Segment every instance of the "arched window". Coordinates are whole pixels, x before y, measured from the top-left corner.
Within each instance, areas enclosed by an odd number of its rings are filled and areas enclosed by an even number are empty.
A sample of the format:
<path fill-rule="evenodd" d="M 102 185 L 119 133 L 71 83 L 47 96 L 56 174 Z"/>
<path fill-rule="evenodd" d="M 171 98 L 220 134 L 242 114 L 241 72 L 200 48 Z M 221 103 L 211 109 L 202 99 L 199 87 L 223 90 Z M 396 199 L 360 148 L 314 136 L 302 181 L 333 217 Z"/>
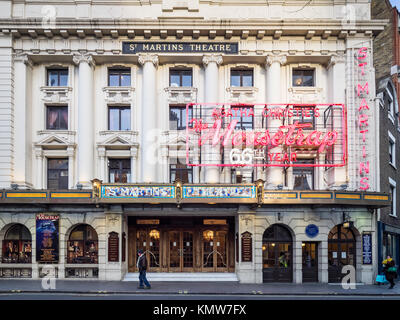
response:
<path fill-rule="evenodd" d="M 3 263 L 31 263 L 32 244 L 30 231 L 26 227 L 21 224 L 15 224 L 7 230 L 3 241 L 2 260 Z"/>
<path fill-rule="evenodd" d="M 263 282 L 292 282 L 292 237 L 290 231 L 285 227 L 278 224 L 274 224 L 265 231 L 263 235 L 263 243 L 262 247 L 263 261 Z"/>
<path fill-rule="evenodd" d="M 70 234 L 67 246 L 68 250 L 67 257 L 67 263 L 94 264 L 98 264 L 98 238 L 97 233 L 94 228 L 90 226 L 85 224 L 81 224 L 74 228 Z"/>

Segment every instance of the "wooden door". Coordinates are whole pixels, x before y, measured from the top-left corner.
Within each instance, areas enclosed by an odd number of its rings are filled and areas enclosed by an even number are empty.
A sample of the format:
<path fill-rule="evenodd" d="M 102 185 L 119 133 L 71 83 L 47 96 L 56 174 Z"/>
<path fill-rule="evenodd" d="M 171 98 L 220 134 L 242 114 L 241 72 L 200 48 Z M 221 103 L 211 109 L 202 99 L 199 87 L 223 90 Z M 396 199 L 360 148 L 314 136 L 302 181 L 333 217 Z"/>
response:
<path fill-rule="evenodd" d="M 227 231 L 223 230 L 209 229 L 203 231 L 202 234 L 201 248 L 202 252 L 202 272 L 228 272 L 228 252 Z"/>
<path fill-rule="evenodd" d="M 174 230 L 168 232 L 168 244 L 169 242 L 168 251 L 168 262 L 169 272 L 193 272 L 194 262 L 193 235 L 193 231 L 178 231 Z"/>

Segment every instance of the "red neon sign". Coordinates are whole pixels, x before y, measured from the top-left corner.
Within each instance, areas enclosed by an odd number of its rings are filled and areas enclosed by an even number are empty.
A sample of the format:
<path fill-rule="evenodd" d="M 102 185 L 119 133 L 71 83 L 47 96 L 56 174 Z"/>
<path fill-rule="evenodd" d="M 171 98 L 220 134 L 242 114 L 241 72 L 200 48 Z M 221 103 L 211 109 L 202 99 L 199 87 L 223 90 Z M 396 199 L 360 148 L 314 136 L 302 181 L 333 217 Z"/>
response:
<path fill-rule="evenodd" d="M 305 105 L 281 104 L 259 104 L 243 105 L 224 103 L 226 104 L 199 103 L 186 105 L 186 161 L 189 166 L 240 166 L 263 167 L 275 166 L 290 167 L 337 167 L 346 165 L 347 136 L 346 115 L 345 105 L 341 104 L 309 104 Z M 218 160 L 213 163 L 207 163 L 203 155 L 201 163 L 194 164 L 190 157 L 194 155 L 195 149 Z M 230 157 L 225 157 L 225 152 L 229 152 Z M 187 116 L 193 114 L 192 119 Z M 238 162 L 238 158 L 244 160 Z M 327 155 L 328 151 L 331 156 Z"/>

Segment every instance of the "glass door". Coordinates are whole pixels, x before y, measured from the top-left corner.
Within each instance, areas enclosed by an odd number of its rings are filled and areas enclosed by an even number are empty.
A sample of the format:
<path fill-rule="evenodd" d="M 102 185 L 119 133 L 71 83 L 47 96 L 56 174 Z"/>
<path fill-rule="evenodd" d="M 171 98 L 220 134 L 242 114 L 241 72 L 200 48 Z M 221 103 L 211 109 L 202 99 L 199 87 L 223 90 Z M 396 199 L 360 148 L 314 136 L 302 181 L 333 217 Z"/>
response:
<path fill-rule="evenodd" d="M 136 266 L 138 255 L 137 253 L 140 248 L 146 255 L 147 260 L 148 264 L 147 272 L 160 271 L 160 231 L 157 229 L 143 229 L 136 231 L 136 249 L 134 258 L 135 266 L 135 270 L 138 271 Z"/>
<path fill-rule="evenodd" d="M 193 272 L 193 260 L 194 256 L 193 251 L 193 232 L 189 231 L 169 231 L 169 272 Z"/>
<path fill-rule="evenodd" d="M 318 259 L 317 242 L 302 242 L 302 268 L 303 282 L 318 282 Z"/>

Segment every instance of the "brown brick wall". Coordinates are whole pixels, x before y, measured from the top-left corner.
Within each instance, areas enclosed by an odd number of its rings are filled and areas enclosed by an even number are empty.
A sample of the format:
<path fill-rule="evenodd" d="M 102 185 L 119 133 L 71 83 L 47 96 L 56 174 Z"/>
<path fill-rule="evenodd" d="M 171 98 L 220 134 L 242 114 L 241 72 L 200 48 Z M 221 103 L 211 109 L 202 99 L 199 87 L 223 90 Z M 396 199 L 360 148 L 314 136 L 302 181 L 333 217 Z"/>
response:
<path fill-rule="evenodd" d="M 394 32 L 393 29 L 393 19 L 392 8 L 388 0 L 372 0 L 371 5 L 371 9 L 372 19 L 386 19 L 390 20 L 389 24 L 385 28 L 383 32 L 382 32 L 375 38 L 373 47 L 374 51 L 374 64 L 376 75 L 376 79 L 380 79 L 385 76 L 390 75 L 390 69 L 392 65 L 393 61 L 394 44 L 393 37 Z"/>

